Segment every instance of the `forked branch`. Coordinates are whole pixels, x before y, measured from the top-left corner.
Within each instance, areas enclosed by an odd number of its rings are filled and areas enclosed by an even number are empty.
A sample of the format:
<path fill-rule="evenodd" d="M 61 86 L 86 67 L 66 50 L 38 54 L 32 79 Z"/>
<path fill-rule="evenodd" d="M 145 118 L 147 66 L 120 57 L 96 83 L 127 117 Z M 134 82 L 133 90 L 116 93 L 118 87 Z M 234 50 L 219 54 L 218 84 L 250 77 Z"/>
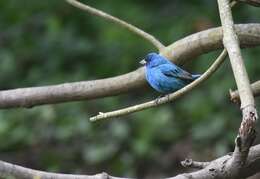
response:
<path fill-rule="evenodd" d="M 260 96 L 260 81 L 257 81 L 251 84 L 251 89 L 254 96 L 255 97 L 256 97 Z M 230 91 L 230 98 L 232 102 L 240 104 L 240 99 L 238 90 L 232 91 L 231 89 Z"/>
<path fill-rule="evenodd" d="M 127 93 L 144 87 L 146 83 L 144 73 L 144 68 L 140 68 L 132 72 L 109 78 L 89 81 L 75 82 L 48 86 L 23 88 L 0 91 L 0 109 L 23 107 L 31 107 L 46 104 L 53 104 L 58 103 L 93 99 Z M 167 58 L 172 60 L 175 64 L 180 65 L 190 62 L 200 55 L 215 50 L 223 48 L 222 37 L 223 37 L 222 28 L 214 28 L 193 34 L 173 43 L 162 50 L 161 54 Z M 235 26 L 235 29 L 241 42 L 241 47 L 252 47 L 260 44 L 260 24 L 241 24 Z"/>
<path fill-rule="evenodd" d="M 253 95 L 250 86 L 248 75 L 243 61 L 244 61 L 241 54 L 240 45 L 237 35 L 234 29 L 234 25 L 229 0 L 218 0 L 218 4 L 220 17 L 223 29 L 223 43 L 228 52 L 232 68 L 237 86 L 239 94 L 241 101 L 241 108 L 243 117 L 239 131 L 239 133 L 236 139 L 236 146 L 231 160 L 228 162 L 232 169 L 237 171 L 238 175 L 240 169 L 245 165 L 247 158 L 248 153 L 251 146 L 255 138 L 255 125 L 257 118 L 258 118 Z"/>
<path fill-rule="evenodd" d="M 233 179 L 237 179 L 246 178 L 260 171 L 260 145 L 256 145 L 250 149 L 248 157 L 246 164 L 240 170 L 241 174 L 238 178 L 236 173 L 233 170 L 227 167 L 226 168 L 226 163 L 231 157 L 230 155 L 226 155 L 215 160 L 209 162 L 203 163 L 197 163 L 202 169 L 194 172 L 182 174 L 172 177 L 166 179 L 190 179 L 188 178 L 197 179 L 222 179 L 226 178 Z M 16 178 L 23 179 L 131 179 L 127 178 L 114 177 L 104 173 L 93 175 L 86 175 L 66 174 L 54 173 L 41 171 L 23 167 L 2 161 L 0 161 L 0 177 L 7 178 L 11 176 Z"/>
<path fill-rule="evenodd" d="M 248 77 L 243 62 L 236 33 L 241 35 L 239 31 L 235 32 L 230 8 L 228 0 L 218 0 L 224 35 L 224 44 L 229 54 L 241 101 L 241 106 L 243 113 L 243 119 L 236 142 L 236 147 L 232 156 L 227 155 L 210 162 L 203 163 L 199 162 L 185 162 L 191 166 L 201 168 L 201 170 L 186 174 L 185 173 L 169 179 L 186 179 L 191 178 L 196 179 L 207 178 L 205 179 L 225 178 L 236 179 L 241 178 L 245 178 L 260 171 L 260 145 L 251 148 L 255 135 L 254 128 L 257 117 L 254 101 L 250 87 Z M 28 107 L 36 105 L 68 101 L 73 99 L 81 100 L 118 94 L 144 85 L 143 70 L 140 69 L 129 74 L 105 80 L 100 80 L 88 82 L 88 85 L 84 86 L 86 82 L 82 82 L 71 84 L 66 84 L 49 87 L 41 87 L 13 90 L 0 92 L 0 108 L 17 107 Z M 159 41 L 149 34 L 119 19 L 74 0 L 67 0 L 68 2 L 77 7 L 118 24 L 141 36 L 149 41 L 159 49 L 161 54 L 170 59 L 174 59 L 177 63 L 184 64 L 184 60 L 215 49 L 221 48 L 221 43 L 222 34 L 220 29 L 217 30 L 217 34 L 210 34 L 211 30 L 200 33 L 198 37 L 194 35 L 186 38 L 165 48 Z M 86 175 L 75 175 L 52 173 L 35 170 L 0 161 L 0 177 L 5 177 L 13 176 L 18 178 L 33 179 L 39 178 L 44 179 L 127 179 L 110 176 L 105 173 L 90 176 Z M 200 78 L 178 91 L 166 97 L 143 104 L 132 107 L 124 110 L 128 113 L 132 111 L 136 111 L 166 103 L 183 95 L 207 79 L 213 73 L 214 73 L 223 61 L 227 53 L 225 49 L 213 64 Z M 247 31 L 241 30 L 245 34 L 241 36 L 243 45 L 247 46 L 260 44 L 260 32 L 259 25 L 252 25 Z M 132 86 L 128 88 L 124 86 L 130 85 L 128 81 L 124 83 L 123 87 L 118 84 L 123 81 L 118 80 L 127 78 L 132 80 Z M 100 90 L 99 92 L 92 87 L 99 84 Z M 252 3 L 259 0 L 239 0 Z M 115 114 L 100 114 L 106 117 L 111 117 Z M 105 88 L 104 81 L 109 82 L 110 86 Z M 74 96 L 68 96 L 75 92 L 80 92 Z M 121 110 L 116 113 L 123 114 Z M 113 83 L 116 79 L 118 81 Z"/>
<path fill-rule="evenodd" d="M 148 41 L 152 44 L 160 51 L 164 46 L 162 43 L 153 36 L 135 26 L 124 21 L 118 18 L 104 12 L 77 1 L 78 0 L 66 0 L 67 2 L 76 7 L 80 9 L 90 13 L 96 16 L 97 16 L 101 17 L 118 25 L 125 28 L 134 33 L 138 35 Z"/>

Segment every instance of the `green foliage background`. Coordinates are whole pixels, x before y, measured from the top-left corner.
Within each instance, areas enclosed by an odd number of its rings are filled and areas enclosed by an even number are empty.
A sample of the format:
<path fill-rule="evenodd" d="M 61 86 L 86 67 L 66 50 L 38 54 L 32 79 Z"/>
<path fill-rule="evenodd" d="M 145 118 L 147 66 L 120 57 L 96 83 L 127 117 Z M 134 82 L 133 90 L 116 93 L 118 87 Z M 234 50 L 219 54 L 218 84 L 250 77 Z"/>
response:
<path fill-rule="evenodd" d="M 104 171 L 116 176 L 143 177 L 149 178 L 171 176 L 183 170 L 178 162 L 188 156 L 198 160 L 209 160 L 233 150 L 233 143 L 240 121 L 239 107 L 234 105 L 229 101 L 228 92 L 229 88 L 236 88 L 228 60 L 217 73 L 200 87 L 184 97 L 170 104 L 140 112 L 113 120 L 94 123 L 89 123 L 88 118 L 100 111 L 107 111 L 142 102 L 158 96 L 153 90 L 142 90 L 120 96 L 82 102 L 75 102 L 62 104 L 41 106 L 30 109 L 21 109 L 1 110 L 0 115 L 0 159 L 37 169 L 59 172 L 90 174 L 98 173 Z M 94 17 L 71 6 L 64 1 L 9 0 L 0 2 L 0 90 L 25 87 L 49 85 L 69 82 L 104 78 L 129 72 L 139 67 L 138 63 L 148 52 L 155 51 L 154 47 L 139 37 L 125 30 L 98 17 Z M 93 1 L 83 2 L 130 22 L 159 38 L 164 44 L 169 44 L 188 35 L 198 31 L 220 25 L 216 1 L 200 0 L 176 1 L 164 0 L 151 1 L 145 0 L 125 0 Z M 252 82 L 259 79 L 260 52 L 258 48 L 242 50 L 246 65 Z M 234 9 L 234 18 L 237 23 L 259 22 L 260 12 L 257 8 L 239 4 Z M 199 57 L 185 67 L 189 70 L 202 73 L 213 61 L 219 52 L 215 52 Z"/>

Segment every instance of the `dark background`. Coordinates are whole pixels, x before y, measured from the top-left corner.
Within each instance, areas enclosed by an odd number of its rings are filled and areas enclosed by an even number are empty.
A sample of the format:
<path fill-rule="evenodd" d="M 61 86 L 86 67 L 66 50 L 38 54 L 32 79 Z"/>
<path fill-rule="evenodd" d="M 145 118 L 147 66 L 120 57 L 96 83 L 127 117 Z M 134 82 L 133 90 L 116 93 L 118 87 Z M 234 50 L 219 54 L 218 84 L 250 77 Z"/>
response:
<path fill-rule="evenodd" d="M 38 106 L 31 109 L 19 109 L 1 110 L 0 115 L 0 159 L 36 169 L 58 172 L 85 174 L 93 174 L 105 171 L 112 175 L 119 176 L 155 178 L 175 175 L 183 170 L 179 163 L 186 157 L 191 157 L 196 160 L 210 160 L 233 150 L 234 139 L 241 120 L 239 107 L 229 101 L 228 89 L 235 89 L 235 84 L 228 59 L 223 66 L 206 82 L 184 97 L 170 104 L 136 113 L 108 121 L 92 123 L 87 119 L 101 111 L 108 111 L 143 102 L 159 96 L 152 89 L 139 91 L 128 94 L 83 102 L 75 102 L 53 105 Z M 139 67 L 138 62 L 148 53 L 156 50 L 150 43 L 124 29 L 101 18 L 90 15 L 62 1 L 9 0 L 0 2 L 0 90 L 34 86 L 40 86 L 110 77 L 132 71 Z M 123 19 L 141 28 L 157 37 L 165 44 L 169 44 L 190 34 L 212 27 L 220 25 L 216 1 L 200 0 L 181 1 L 159 0 L 155 1 L 143 0 L 112 0 L 108 1 L 96 0 L 88 0 L 83 2 Z M 242 4 L 238 4 L 233 11 L 235 23 L 259 22 L 260 12 L 257 8 Z M 260 49 L 258 48 L 242 50 L 246 65 L 252 82 L 259 79 Z M 203 73 L 217 56 L 221 52 L 215 52 L 201 56 L 186 67 L 189 71 Z"/>

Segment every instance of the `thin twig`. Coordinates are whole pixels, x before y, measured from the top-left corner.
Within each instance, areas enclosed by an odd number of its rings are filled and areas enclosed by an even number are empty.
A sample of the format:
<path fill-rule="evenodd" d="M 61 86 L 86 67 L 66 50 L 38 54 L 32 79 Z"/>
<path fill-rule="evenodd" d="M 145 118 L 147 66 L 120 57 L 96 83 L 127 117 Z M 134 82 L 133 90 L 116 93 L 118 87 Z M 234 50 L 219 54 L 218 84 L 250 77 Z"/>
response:
<path fill-rule="evenodd" d="M 194 161 L 191 159 L 186 159 L 183 161 L 181 161 L 181 165 L 186 168 L 201 169 L 205 168 L 206 167 L 211 163 L 209 162 L 202 162 Z"/>
<path fill-rule="evenodd" d="M 254 100 L 250 87 L 249 79 L 244 65 L 239 45 L 239 41 L 234 29 L 234 25 L 232 16 L 231 12 L 231 8 L 228 0 L 218 0 L 221 21 L 223 28 L 223 34 L 224 32 L 223 41 L 224 45 L 228 52 L 234 75 L 238 88 L 240 95 L 243 96 L 243 100 L 241 102 L 241 108 L 243 108 L 249 105 L 253 105 L 254 107 Z"/>
<path fill-rule="evenodd" d="M 232 0 L 230 3 L 231 8 L 232 7 L 236 5 L 237 3 L 237 1 L 236 0 Z"/>
<path fill-rule="evenodd" d="M 227 50 L 229 55 L 232 68 L 237 86 L 241 101 L 241 106 L 243 117 L 240 128 L 239 129 L 239 133 L 236 139 L 236 145 L 235 150 L 233 153 L 232 158 L 229 163 L 233 168 L 235 170 L 239 170 L 246 162 L 247 156 L 250 148 L 255 138 L 255 125 L 257 118 L 258 118 L 253 95 L 250 86 L 248 75 L 243 60 L 241 53 L 240 47 L 239 40 L 234 29 L 234 24 L 232 16 L 231 9 L 229 2 L 229 0 L 218 0 L 219 12 L 222 25 L 223 29 L 223 42 L 224 46 Z"/>
<path fill-rule="evenodd" d="M 103 18 L 114 23 L 119 25 L 140 36 L 147 40 L 155 46 L 159 51 L 165 47 L 160 41 L 150 34 L 147 33 L 137 27 L 122 20 L 118 18 L 108 14 L 100 10 L 94 8 L 82 3 L 75 0 L 66 0 L 67 2 L 76 7 L 80 9 L 88 12 L 92 14 Z"/>
<path fill-rule="evenodd" d="M 257 81 L 253 83 L 249 86 L 251 86 L 251 89 L 253 93 L 254 97 L 256 97 L 260 96 L 260 80 L 258 81 Z M 240 103 L 240 99 L 239 95 L 238 90 L 233 91 L 231 90 L 229 91 L 230 95 L 230 100 L 235 103 Z"/>
<path fill-rule="evenodd" d="M 122 116 L 128 114 L 146 109 L 170 102 L 182 96 L 193 89 L 194 88 L 201 83 L 209 78 L 211 74 L 213 74 L 223 62 L 227 54 L 227 50 L 223 50 L 219 57 L 216 60 L 204 74 L 199 78 L 183 88 L 173 93 L 159 99 L 154 100 L 144 103 L 132 106 L 118 110 L 104 113 L 100 112 L 99 115 L 91 117 L 89 120 L 94 121 L 102 119 L 106 119 L 114 117 Z"/>

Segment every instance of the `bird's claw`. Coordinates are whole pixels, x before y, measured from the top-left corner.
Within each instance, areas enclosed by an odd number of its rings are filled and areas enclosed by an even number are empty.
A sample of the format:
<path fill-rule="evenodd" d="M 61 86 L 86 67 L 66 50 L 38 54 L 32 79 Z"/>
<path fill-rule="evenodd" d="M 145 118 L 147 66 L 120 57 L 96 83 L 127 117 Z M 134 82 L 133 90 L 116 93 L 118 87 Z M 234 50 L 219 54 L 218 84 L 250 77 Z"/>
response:
<path fill-rule="evenodd" d="M 167 97 L 167 101 L 171 100 L 170 99 L 170 95 L 169 94 L 166 94 L 158 96 L 155 100 L 155 103 L 158 105 L 161 99 L 161 98 L 166 97 Z"/>
<path fill-rule="evenodd" d="M 155 100 L 155 103 L 158 105 L 160 101 L 161 98 L 165 96 L 166 95 L 162 95 L 158 96 Z"/>
<path fill-rule="evenodd" d="M 156 105 L 158 105 L 160 100 L 160 97 L 157 97 L 155 100 Z"/>

